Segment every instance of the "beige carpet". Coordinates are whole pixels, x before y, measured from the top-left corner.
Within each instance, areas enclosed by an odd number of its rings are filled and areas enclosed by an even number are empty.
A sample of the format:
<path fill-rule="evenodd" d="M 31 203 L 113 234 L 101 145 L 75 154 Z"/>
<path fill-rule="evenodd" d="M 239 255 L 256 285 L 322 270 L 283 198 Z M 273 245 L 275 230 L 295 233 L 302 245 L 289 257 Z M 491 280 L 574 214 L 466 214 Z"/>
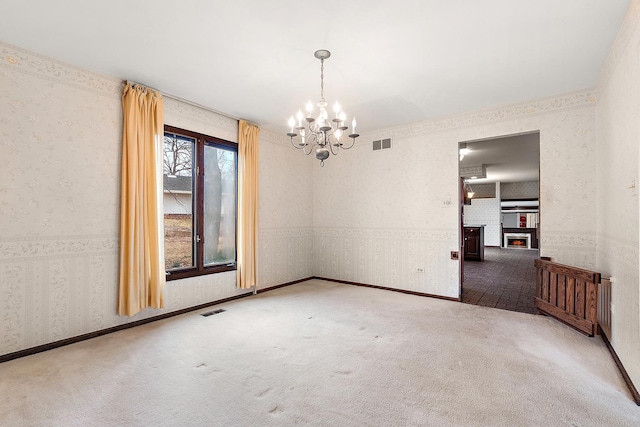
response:
<path fill-rule="evenodd" d="M 357 426 L 640 426 L 640 409 L 634 403 L 601 338 L 587 338 L 549 318 L 385 291 L 319 281 L 311 281 L 216 306 L 228 311 L 206 318 L 195 312 L 9 362 L 0 365 L 0 426 L 286 426 L 290 425 Z"/>

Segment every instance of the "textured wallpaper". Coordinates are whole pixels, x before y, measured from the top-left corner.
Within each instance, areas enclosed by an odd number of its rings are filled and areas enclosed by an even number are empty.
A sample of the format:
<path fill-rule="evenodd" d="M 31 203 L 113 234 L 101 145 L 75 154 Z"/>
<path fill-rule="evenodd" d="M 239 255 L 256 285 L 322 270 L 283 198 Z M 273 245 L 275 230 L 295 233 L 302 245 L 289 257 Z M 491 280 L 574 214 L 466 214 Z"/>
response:
<path fill-rule="evenodd" d="M 459 250 L 457 201 L 458 159 L 453 146 L 449 147 L 429 138 L 414 135 L 407 137 L 395 137 L 391 149 L 373 152 L 366 138 L 353 149 L 330 158 L 322 169 L 317 164 L 313 169 L 314 182 L 323 183 L 314 187 L 314 270 L 319 276 L 453 297 L 458 297 L 458 262 L 450 260 L 450 252 Z"/>
<path fill-rule="evenodd" d="M 260 226 L 259 237 L 259 249 L 258 276 L 259 288 L 264 288 L 296 280 L 313 276 L 312 266 L 313 254 L 312 229 L 313 222 L 312 203 L 313 187 L 310 179 L 312 160 L 291 146 L 288 137 L 267 132 L 261 133 L 261 142 L 259 154 L 260 173 L 259 222 Z"/>
<path fill-rule="evenodd" d="M 539 181 L 524 181 L 523 182 L 505 183 L 501 183 L 500 189 L 501 195 L 501 200 L 510 199 L 522 199 L 539 198 Z"/>
<path fill-rule="evenodd" d="M 235 271 L 168 282 L 165 288 L 166 309 L 146 310 L 131 318 L 116 316 L 118 252 L 121 130 L 121 80 L 87 71 L 0 42 L 0 155 L 8 166 L 0 169 L 0 355 L 246 292 L 235 289 Z M 288 175 L 308 175 L 307 168 L 274 135 L 263 131 L 260 140 L 260 183 L 259 279 L 262 285 L 278 284 L 310 276 L 312 246 L 309 227 L 312 223 L 309 180 L 291 179 Z M 169 124 L 233 141 L 237 141 L 237 122 L 204 109 L 165 97 L 165 122 Z"/>
<path fill-rule="evenodd" d="M 314 190 L 314 273 L 323 276 L 453 297 L 457 297 L 459 290 L 459 263 L 450 259 L 450 251 L 459 250 L 458 167 L 458 142 L 540 131 L 541 159 L 541 254 L 578 267 L 591 268 L 595 265 L 595 171 L 596 166 L 595 123 L 596 91 L 586 90 L 524 103 L 431 120 L 363 135 L 354 150 L 332 157 L 323 168 L 313 168 L 314 181 L 334 185 L 317 185 Z M 368 150 L 372 139 L 393 138 L 392 148 L 381 152 Z"/>
<path fill-rule="evenodd" d="M 597 108 L 598 125 L 597 142 L 598 167 L 597 172 L 597 268 L 603 275 L 612 277 L 612 300 L 614 307 L 612 318 L 612 344 L 636 387 L 640 387 L 640 316 L 639 237 L 639 158 L 640 127 L 637 122 L 640 115 L 640 19 L 640 1 L 633 0 L 624 23 L 613 46 L 599 85 L 600 99 Z"/>
<path fill-rule="evenodd" d="M 472 199 L 471 205 L 464 205 L 464 225 L 485 225 L 485 246 L 501 246 L 501 212 L 500 199 L 496 198 L 488 198 L 486 199 Z"/>
<path fill-rule="evenodd" d="M 286 145 L 286 137 L 265 132 L 260 135 L 260 217 L 258 274 L 262 288 L 313 275 L 453 297 L 459 296 L 459 264 L 449 256 L 460 247 L 458 195 L 458 142 L 540 130 L 541 142 L 541 253 L 562 262 L 591 269 L 595 264 L 596 185 L 595 90 L 587 90 L 528 102 L 422 122 L 363 135 L 354 149 L 330 158 L 322 169 L 317 162 Z M 0 156 L 11 160 L 11 167 L 0 170 L 0 288 L 3 319 L 0 323 L 0 354 L 10 352 L 158 314 L 149 309 L 131 319 L 115 316 L 120 140 L 121 136 L 120 81 L 0 43 Z M 167 312 L 236 294 L 233 272 L 167 283 Z M 166 123 L 236 140 L 236 122 L 198 107 L 166 99 Z M 372 140 L 393 137 L 392 149 L 376 152 L 369 149 Z"/>
<path fill-rule="evenodd" d="M 473 181 L 471 180 L 468 185 L 474 193 L 474 198 L 496 198 L 496 186 L 494 183 L 484 184 L 473 184 Z"/>

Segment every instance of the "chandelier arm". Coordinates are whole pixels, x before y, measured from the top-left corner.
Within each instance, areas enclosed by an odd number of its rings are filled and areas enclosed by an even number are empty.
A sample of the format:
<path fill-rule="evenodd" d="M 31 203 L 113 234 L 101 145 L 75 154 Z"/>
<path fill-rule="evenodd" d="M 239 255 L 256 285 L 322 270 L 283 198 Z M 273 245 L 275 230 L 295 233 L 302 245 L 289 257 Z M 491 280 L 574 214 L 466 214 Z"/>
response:
<path fill-rule="evenodd" d="M 302 149 L 305 147 L 298 143 L 294 143 L 294 137 L 289 137 L 291 138 L 290 141 L 292 146 L 297 149 Z"/>
<path fill-rule="evenodd" d="M 355 143 L 356 138 L 350 138 L 352 141 L 351 146 L 350 144 L 347 148 L 347 146 L 341 145 L 341 148 L 347 150 L 353 147 Z"/>
<path fill-rule="evenodd" d="M 316 143 L 317 138 L 316 138 L 315 134 L 312 133 L 312 134 L 308 136 L 306 144 L 302 148 L 305 155 L 310 155 Z M 308 146 L 308 150 L 307 152 L 307 148 Z"/>
<path fill-rule="evenodd" d="M 338 155 L 340 147 L 340 141 L 336 138 L 334 137 L 336 145 L 337 144 L 339 144 L 335 146 L 335 153 L 334 150 L 334 144 L 329 143 L 331 153 L 334 155 Z"/>

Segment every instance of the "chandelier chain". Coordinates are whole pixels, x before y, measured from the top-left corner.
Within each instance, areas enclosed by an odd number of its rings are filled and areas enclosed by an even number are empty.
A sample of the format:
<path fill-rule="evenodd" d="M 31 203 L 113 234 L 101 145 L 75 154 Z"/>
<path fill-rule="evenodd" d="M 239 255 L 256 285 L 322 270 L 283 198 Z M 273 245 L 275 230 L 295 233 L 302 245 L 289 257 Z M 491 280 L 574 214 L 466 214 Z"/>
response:
<path fill-rule="evenodd" d="M 325 102 L 324 95 L 324 59 L 322 59 L 321 62 L 321 102 Z"/>

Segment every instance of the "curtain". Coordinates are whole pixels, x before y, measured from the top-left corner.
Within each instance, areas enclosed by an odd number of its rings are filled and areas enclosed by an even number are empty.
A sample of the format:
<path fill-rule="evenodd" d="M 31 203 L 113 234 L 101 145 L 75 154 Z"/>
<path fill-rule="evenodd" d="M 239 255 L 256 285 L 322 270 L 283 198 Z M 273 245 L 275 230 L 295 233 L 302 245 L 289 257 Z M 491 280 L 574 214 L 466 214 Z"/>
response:
<path fill-rule="evenodd" d="M 237 287 L 245 289 L 257 286 L 257 241 L 258 219 L 258 144 L 259 128 L 253 124 L 240 120 L 239 124 L 238 151 L 238 202 L 237 265 Z"/>
<path fill-rule="evenodd" d="M 139 85 L 132 85 L 127 82 L 123 92 L 122 101 L 124 117 L 121 180 L 120 243 L 118 310 L 119 315 L 131 316 L 148 307 L 163 308 L 162 291 L 165 283 L 162 195 L 161 176 L 162 168 L 163 120 L 163 104 L 161 94 Z"/>

